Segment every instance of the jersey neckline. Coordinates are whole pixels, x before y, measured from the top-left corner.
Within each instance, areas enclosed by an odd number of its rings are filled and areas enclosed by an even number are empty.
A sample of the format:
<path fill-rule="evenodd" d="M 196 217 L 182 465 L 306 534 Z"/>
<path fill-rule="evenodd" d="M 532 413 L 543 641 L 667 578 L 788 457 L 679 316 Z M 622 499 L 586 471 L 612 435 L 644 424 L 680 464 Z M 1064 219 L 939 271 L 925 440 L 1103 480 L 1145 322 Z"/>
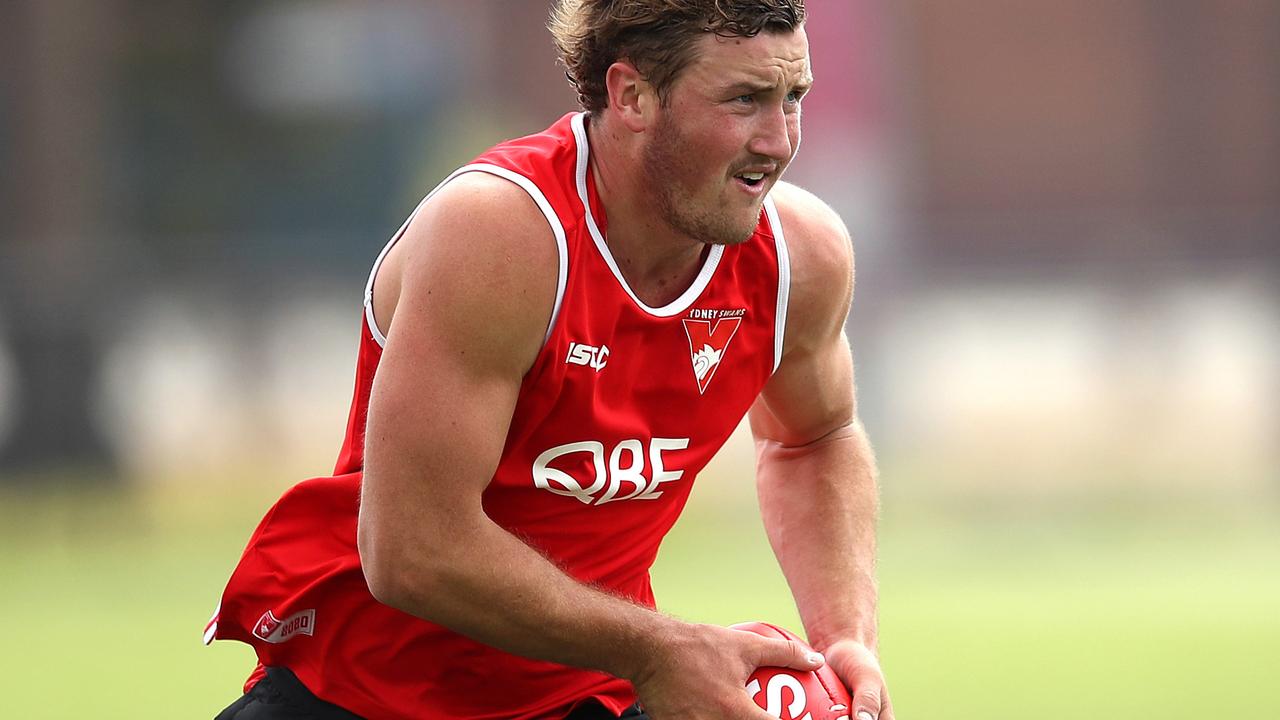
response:
<path fill-rule="evenodd" d="M 710 282 L 724 253 L 725 245 L 713 244 L 699 272 L 690 286 L 678 297 L 666 305 L 654 308 L 639 299 L 624 278 L 612 254 L 594 217 L 588 193 L 589 145 L 585 127 L 586 113 L 582 112 L 572 117 L 572 129 L 575 137 L 577 153 L 576 172 L 576 189 L 584 210 L 584 216 L 590 234 L 599 253 L 624 291 L 641 310 L 656 317 L 672 317 L 684 312 L 697 300 Z"/>

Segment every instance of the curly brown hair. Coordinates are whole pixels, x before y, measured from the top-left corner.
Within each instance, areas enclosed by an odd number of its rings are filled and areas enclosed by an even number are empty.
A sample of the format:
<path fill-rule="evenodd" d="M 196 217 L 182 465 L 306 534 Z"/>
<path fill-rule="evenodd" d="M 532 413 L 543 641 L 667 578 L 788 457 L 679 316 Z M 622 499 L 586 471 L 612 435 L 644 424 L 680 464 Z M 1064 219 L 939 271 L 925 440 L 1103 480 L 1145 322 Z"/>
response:
<path fill-rule="evenodd" d="M 569 81 L 577 92 L 581 106 L 594 115 L 607 106 L 606 71 L 616 61 L 625 59 L 633 64 L 655 88 L 661 101 L 665 103 L 669 89 L 684 68 L 694 59 L 695 43 L 705 32 L 727 37 L 753 37 L 762 31 L 783 32 L 798 29 L 805 20 L 805 0 L 556 0 L 548 25 L 553 35 Z"/>

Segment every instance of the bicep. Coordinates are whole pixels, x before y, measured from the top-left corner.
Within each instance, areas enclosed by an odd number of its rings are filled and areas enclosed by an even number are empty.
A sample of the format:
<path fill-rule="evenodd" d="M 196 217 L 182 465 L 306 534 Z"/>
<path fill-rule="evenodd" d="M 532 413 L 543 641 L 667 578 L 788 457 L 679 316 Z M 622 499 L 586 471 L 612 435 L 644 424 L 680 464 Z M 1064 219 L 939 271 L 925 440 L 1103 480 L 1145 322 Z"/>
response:
<path fill-rule="evenodd" d="M 786 339 L 782 361 L 750 412 L 751 427 L 757 439 L 774 441 L 787 446 L 805 445 L 856 421 L 852 358 L 844 329 L 853 297 L 853 252 L 848 232 L 837 214 L 811 194 L 790 185 L 780 184 L 776 199 L 779 214 L 788 230 L 792 272 Z"/>
<path fill-rule="evenodd" d="M 366 439 L 366 463 L 360 522 L 392 536 L 419 536 L 426 521 L 440 533 L 451 524 L 480 518 L 480 496 L 497 466 L 525 372 L 539 352 L 555 295 L 555 246 L 545 220 L 522 190 L 502 179 L 478 178 L 453 188 L 447 186 L 406 232 L 399 296 L 371 393 Z"/>
<path fill-rule="evenodd" d="M 828 335 L 809 347 L 800 348 L 788 354 L 768 382 L 750 412 L 749 418 L 753 435 L 759 440 L 767 440 L 790 446 L 802 445 L 821 438 L 829 433 L 854 421 L 855 415 L 854 379 L 850 349 L 843 331 Z"/>
<path fill-rule="evenodd" d="M 519 388 L 520 376 L 495 366 L 485 357 L 483 349 L 467 342 L 467 333 L 457 333 L 448 326 L 453 323 L 435 316 L 450 311 L 451 302 L 438 302 L 440 292 L 431 292 L 431 308 L 423 307 L 406 290 L 398 307 L 395 330 L 389 337 L 371 391 L 366 440 L 366 500 L 394 510 L 424 505 L 423 500 L 474 509 L 500 453 Z"/>

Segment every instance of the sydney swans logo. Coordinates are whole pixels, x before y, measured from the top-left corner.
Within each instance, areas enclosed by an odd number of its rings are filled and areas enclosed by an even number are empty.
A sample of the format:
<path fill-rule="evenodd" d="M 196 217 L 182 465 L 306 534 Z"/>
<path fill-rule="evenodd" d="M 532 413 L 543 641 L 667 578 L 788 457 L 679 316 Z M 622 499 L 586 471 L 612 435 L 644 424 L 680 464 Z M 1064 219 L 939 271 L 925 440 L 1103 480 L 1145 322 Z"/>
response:
<path fill-rule="evenodd" d="M 692 354 L 692 359 L 695 376 L 700 385 L 700 388 L 704 389 L 710 373 L 719 363 L 723 353 L 708 344 L 703 344 L 702 348 Z"/>
<path fill-rule="evenodd" d="M 710 382 L 721 363 L 728 346 L 740 325 L 745 310 L 695 310 L 690 313 L 692 317 L 682 319 L 688 341 L 693 372 L 700 394 L 704 394 Z"/>

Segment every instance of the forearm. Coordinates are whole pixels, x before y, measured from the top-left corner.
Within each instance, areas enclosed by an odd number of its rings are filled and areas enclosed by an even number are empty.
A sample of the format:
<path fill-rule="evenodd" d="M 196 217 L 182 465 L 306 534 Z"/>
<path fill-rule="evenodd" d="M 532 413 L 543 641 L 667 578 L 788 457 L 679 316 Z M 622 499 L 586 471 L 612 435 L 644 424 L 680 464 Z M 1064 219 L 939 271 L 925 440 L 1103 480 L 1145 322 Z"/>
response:
<path fill-rule="evenodd" d="M 763 519 L 768 537 L 791 589 L 811 643 L 820 651 L 839 640 L 852 638 L 874 650 L 877 642 L 877 590 L 875 571 L 878 489 L 873 452 L 859 423 L 840 428 L 815 442 L 792 448 L 770 440 L 757 441 L 757 485 Z"/>
<path fill-rule="evenodd" d="M 645 671 L 645 659 L 654 643 L 662 642 L 681 623 L 621 597 L 611 595 L 576 581 L 532 548 L 485 517 L 468 520 L 455 516 L 425 544 L 415 544 L 417 550 L 399 550 L 382 560 L 384 566 L 392 564 L 391 579 L 383 578 L 377 599 L 410 614 L 444 626 L 480 642 L 514 654 L 601 671 L 633 681 Z"/>

